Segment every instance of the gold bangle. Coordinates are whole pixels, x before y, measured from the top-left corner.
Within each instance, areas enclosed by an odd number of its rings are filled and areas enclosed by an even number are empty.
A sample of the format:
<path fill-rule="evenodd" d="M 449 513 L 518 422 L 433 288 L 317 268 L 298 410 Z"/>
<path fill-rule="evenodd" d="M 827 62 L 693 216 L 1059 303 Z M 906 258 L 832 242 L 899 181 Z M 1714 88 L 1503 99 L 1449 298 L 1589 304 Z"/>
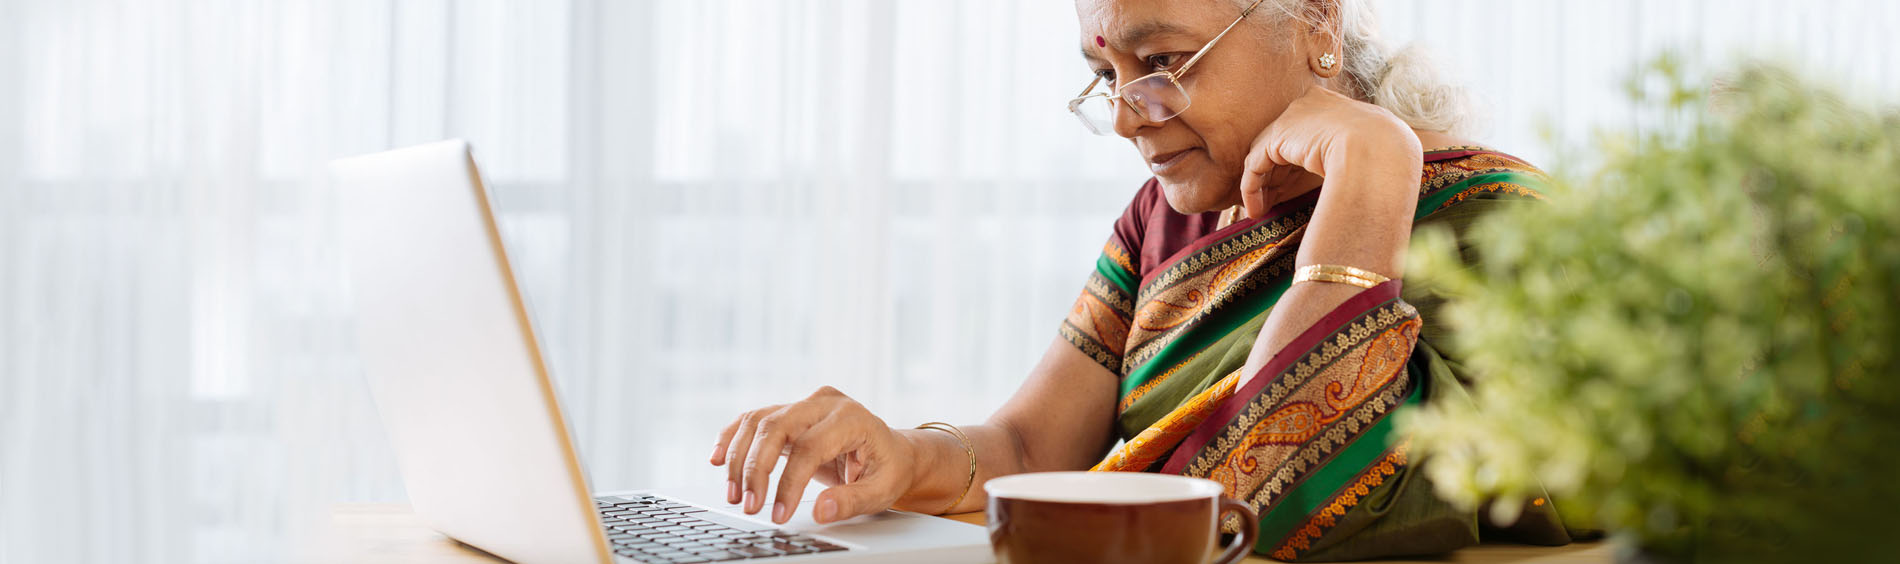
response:
<path fill-rule="evenodd" d="M 1316 264 L 1300 267 L 1294 274 L 1292 283 L 1296 284 L 1304 282 L 1322 282 L 1343 283 L 1369 289 L 1389 280 L 1386 276 L 1371 271 L 1343 265 L 1326 265 Z"/>
<path fill-rule="evenodd" d="M 950 433 L 960 441 L 969 459 L 969 469 L 964 490 L 947 506 L 937 514 L 946 514 L 958 506 L 973 487 L 976 470 L 976 458 L 972 442 L 960 429 L 953 425 L 941 422 L 928 422 L 918 426 L 917 429 L 931 429 Z"/>

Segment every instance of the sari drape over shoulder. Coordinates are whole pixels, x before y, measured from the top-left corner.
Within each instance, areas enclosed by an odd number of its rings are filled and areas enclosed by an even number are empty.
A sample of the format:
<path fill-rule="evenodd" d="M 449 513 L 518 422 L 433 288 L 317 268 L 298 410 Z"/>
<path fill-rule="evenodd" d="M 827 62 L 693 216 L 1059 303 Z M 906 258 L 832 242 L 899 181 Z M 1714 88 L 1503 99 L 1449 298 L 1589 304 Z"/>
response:
<path fill-rule="evenodd" d="M 1493 528 L 1474 512 L 1457 510 L 1435 497 L 1406 441 L 1393 430 L 1394 415 L 1439 394 L 1463 394 L 1457 365 L 1438 353 L 1452 335 L 1430 323 L 1441 300 L 1425 287 L 1407 287 L 1397 279 L 1359 293 L 1307 328 L 1240 390 L 1241 369 L 1271 308 L 1290 285 L 1298 244 L 1317 201 L 1317 192 L 1278 205 L 1264 217 L 1218 228 L 1218 212 L 1182 215 L 1169 207 L 1152 179 L 1123 213 L 1060 334 L 1120 378 L 1117 425 L 1122 442 L 1094 470 L 1165 472 L 1210 478 L 1261 515 L 1256 552 L 1281 560 L 1333 560 L 1441 553 L 1477 542 L 1480 528 L 1538 544 L 1561 544 L 1571 540 L 1545 498 L 1533 499 L 1515 525 Z M 1513 157 L 1473 146 L 1426 152 L 1414 228 L 1445 224 L 1458 236 L 1461 250 L 1484 244 L 1466 236 L 1471 221 L 1492 210 L 1543 198 L 1536 190 L 1549 180 L 1541 171 Z"/>

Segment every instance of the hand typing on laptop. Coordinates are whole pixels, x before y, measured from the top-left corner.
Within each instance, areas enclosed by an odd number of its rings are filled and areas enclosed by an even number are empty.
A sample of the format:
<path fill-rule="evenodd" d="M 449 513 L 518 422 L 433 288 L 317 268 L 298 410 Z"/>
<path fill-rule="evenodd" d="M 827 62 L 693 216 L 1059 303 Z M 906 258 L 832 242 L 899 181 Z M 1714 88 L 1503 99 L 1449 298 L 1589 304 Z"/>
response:
<path fill-rule="evenodd" d="M 709 462 L 728 467 L 727 502 L 742 504 L 745 512 L 754 514 L 763 508 L 767 482 L 782 453 L 786 460 L 779 481 L 778 498 L 772 505 L 771 519 L 778 524 L 788 521 L 810 479 L 816 478 L 830 487 L 819 495 L 813 509 L 813 518 L 821 524 L 893 507 L 915 481 L 917 447 L 856 401 L 830 387 L 823 387 L 806 399 L 793 404 L 771 406 L 744 413 L 723 430 Z"/>
<path fill-rule="evenodd" d="M 798 402 L 743 412 L 719 434 L 709 463 L 727 468 L 727 503 L 742 504 L 744 512 L 754 515 L 770 505 L 772 522 L 785 523 L 802 500 L 807 483 L 815 478 L 830 487 L 817 495 L 812 518 L 822 524 L 893 508 L 933 515 L 981 510 L 986 501 L 980 485 L 992 477 L 1023 472 L 1088 469 L 1114 442 L 1115 377 L 1065 340 L 1057 339 L 1020 390 L 984 424 L 897 430 L 846 394 L 827 386 Z M 767 487 L 782 457 L 784 462 L 775 493 Z"/>

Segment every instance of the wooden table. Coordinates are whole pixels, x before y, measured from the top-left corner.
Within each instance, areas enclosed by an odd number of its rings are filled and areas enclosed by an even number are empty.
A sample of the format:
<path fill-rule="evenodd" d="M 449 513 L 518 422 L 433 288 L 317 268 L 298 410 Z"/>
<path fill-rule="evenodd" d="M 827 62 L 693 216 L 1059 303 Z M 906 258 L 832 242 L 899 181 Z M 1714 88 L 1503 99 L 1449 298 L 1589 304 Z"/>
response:
<path fill-rule="evenodd" d="M 405 504 L 361 503 L 335 505 L 331 525 L 320 552 L 297 561 L 304 562 L 343 562 L 381 564 L 406 563 L 474 563 L 495 564 L 501 560 L 450 539 L 422 525 Z M 1545 547 L 1518 545 L 1482 545 L 1465 549 L 1443 558 L 1426 560 L 1383 560 L 1378 562 L 1522 564 L 1605 564 L 1613 561 L 1611 547 L 1605 543 L 1580 543 L 1562 547 Z M 985 524 L 985 513 L 973 512 L 946 516 L 952 519 L 979 525 Z M 1254 555 L 1247 562 L 1275 562 Z"/>

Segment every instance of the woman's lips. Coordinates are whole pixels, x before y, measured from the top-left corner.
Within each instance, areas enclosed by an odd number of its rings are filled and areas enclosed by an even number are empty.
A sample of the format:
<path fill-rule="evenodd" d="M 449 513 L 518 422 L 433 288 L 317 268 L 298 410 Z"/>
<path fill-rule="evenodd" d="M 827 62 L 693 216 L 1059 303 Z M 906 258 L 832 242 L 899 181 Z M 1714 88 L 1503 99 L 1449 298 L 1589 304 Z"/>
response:
<path fill-rule="evenodd" d="M 1187 156 L 1196 149 L 1191 148 L 1157 155 L 1150 164 L 1151 172 L 1157 175 L 1164 175 L 1180 167 L 1185 161 Z"/>

